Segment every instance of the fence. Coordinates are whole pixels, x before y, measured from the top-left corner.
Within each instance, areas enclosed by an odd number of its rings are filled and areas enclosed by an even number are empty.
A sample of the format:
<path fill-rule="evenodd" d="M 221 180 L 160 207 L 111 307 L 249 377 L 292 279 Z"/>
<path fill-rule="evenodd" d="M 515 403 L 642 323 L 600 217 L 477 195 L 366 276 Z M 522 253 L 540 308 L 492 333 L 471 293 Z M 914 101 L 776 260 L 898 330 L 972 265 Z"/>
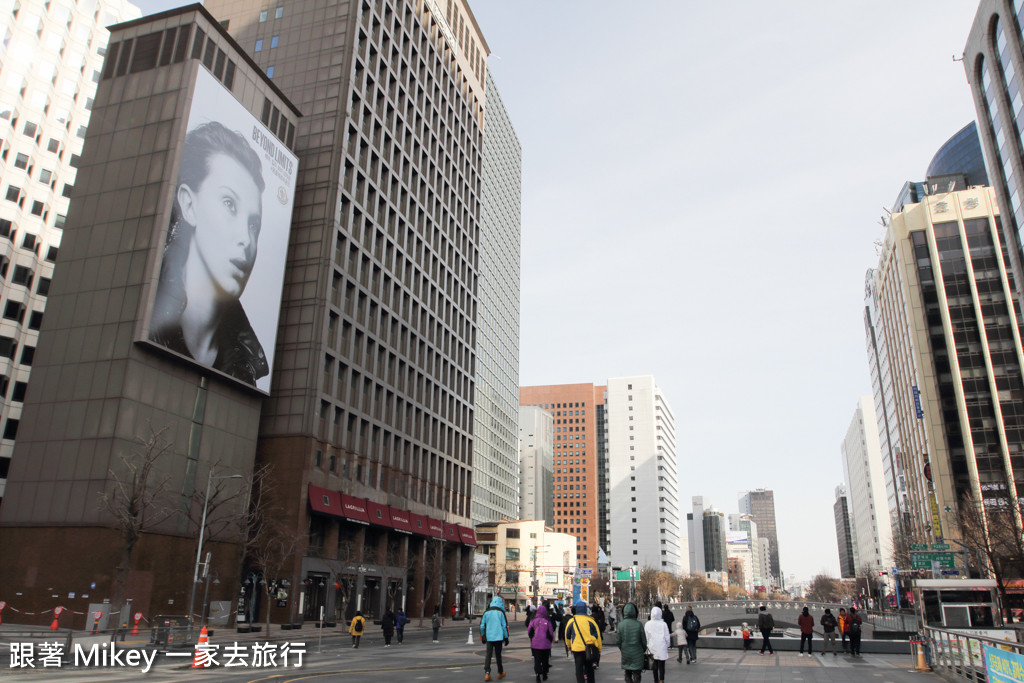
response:
<path fill-rule="evenodd" d="M 1014 640 L 1004 640 L 977 632 L 973 633 L 961 630 L 952 630 L 925 627 L 924 631 L 927 641 L 927 651 L 928 663 L 934 670 L 965 681 L 988 682 L 982 643 L 1024 656 L 1024 646 L 1016 641 L 1016 632 L 1011 630 L 988 632 L 994 635 L 998 633 Z"/>
<path fill-rule="evenodd" d="M 858 612 L 869 623 L 878 631 L 901 632 L 908 632 L 912 633 L 918 631 L 917 615 L 912 612 L 899 611 L 886 612 L 870 611 L 866 613 Z"/>

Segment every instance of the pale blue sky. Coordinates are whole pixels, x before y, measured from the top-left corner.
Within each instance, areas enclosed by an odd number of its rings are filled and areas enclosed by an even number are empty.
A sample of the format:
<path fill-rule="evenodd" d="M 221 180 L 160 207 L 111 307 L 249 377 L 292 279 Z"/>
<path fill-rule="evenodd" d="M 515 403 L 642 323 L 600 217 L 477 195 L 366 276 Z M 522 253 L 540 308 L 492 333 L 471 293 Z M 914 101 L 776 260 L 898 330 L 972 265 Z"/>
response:
<path fill-rule="evenodd" d="M 839 3 L 818 0 L 765 2 L 469 0 L 492 52 L 489 64 L 524 148 L 521 384 L 588 382 L 631 374 L 653 374 L 676 412 L 683 513 L 693 495 L 703 495 L 725 512 L 736 512 L 738 491 L 760 487 L 775 489 L 782 569 L 803 580 L 823 569 L 838 575 L 838 555 L 832 515 L 833 489 L 842 479 L 839 450 L 860 395 L 870 392 L 863 323 L 864 274 L 878 262 L 873 242 L 884 234 L 878 220 L 907 179 L 921 180 L 934 151 L 975 115 L 960 56 L 978 4 L 959 0 Z M 138 4 L 148 13 L 185 3 L 153 0 Z"/>

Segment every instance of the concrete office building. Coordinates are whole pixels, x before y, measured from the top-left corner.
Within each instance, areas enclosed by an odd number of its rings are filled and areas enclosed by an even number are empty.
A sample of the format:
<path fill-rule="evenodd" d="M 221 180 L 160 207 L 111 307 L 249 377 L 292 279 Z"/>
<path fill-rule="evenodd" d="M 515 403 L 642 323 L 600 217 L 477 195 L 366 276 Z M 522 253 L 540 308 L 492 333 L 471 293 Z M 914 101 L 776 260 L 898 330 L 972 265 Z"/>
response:
<path fill-rule="evenodd" d="M 727 572 L 727 534 L 729 530 L 729 521 L 725 514 L 718 511 L 701 496 L 695 496 L 692 500 L 692 510 L 687 515 L 687 527 L 689 535 L 689 564 L 691 574 L 704 575 L 714 573 Z"/>
<path fill-rule="evenodd" d="M 541 520 L 552 526 L 554 521 L 554 511 L 553 418 L 549 412 L 535 406 L 519 406 L 519 459 L 521 491 L 518 519 L 525 520 Z"/>
<path fill-rule="evenodd" d="M 331 5 L 297 2 L 268 6 L 246 0 L 211 0 L 204 8 L 185 8 L 152 18 L 152 33 L 190 12 L 204 32 L 185 45 L 183 68 L 208 71 L 223 80 L 234 62 L 236 93 L 260 124 L 297 152 L 298 183 L 293 197 L 287 189 L 262 202 L 264 213 L 273 203 L 295 205 L 287 240 L 275 253 L 282 259 L 282 304 L 267 298 L 261 310 L 281 311 L 280 325 L 260 338 L 268 360 L 265 370 L 250 345 L 233 369 L 263 373 L 254 384 L 196 362 L 180 364 L 183 353 L 148 352 L 145 324 L 133 337 L 139 310 L 152 300 L 158 251 L 155 241 L 134 246 L 143 252 L 129 264 L 142 289 L 123 312 L 111 310 L 109 290 L 102 292 L 108 314 L 129 317 L 113 338 L 164 374 L 126 374 L 123 386 L 91 388 L 95 391 L 138 392 L 138 409 L 115 423 L 130 438 L 152 411 L 155 425 L 171 422 L 185 482 L 204 479 L 209 471 L 252 471 L 253 461 L 273 468 L 278 517 L 297 543 L 278 570 L 253 571 L 244 584 L 249 591 L 263 582 L 292 585 L 289 597 L 270 606 L 272 621 L 301 621 L 324 612 L 342 621 L 358 608 L 369 617 L 379 616 L 388 604 L 405 604 L 411 614 L 467 607 L 472 559 L 471 505 L 477 303 L 484 133 L 487 46 L 466 2 L 354 3 Z M 170 182 L 125 200 L 126 210 L 152 212 L 151 224 L 167 226 Z M 157 102 L 139 98 L 117 123 L 137 115 L 181 117 L 185 103 L 162 96 Z M 77 292 L 76 311 L 92 311 L 84 293 L 96 288 L 79 269 L 69 269 L 67 292 Z M 119 254 L 128 240 L 114 230 L 91 239 L 87 246 Z M 70 315 L 54 324 L 74 344 L 87 324 Z M 96 163 L 95 182 L 135 179 L 120 159 L 116 174 Z M 2 522 L 35 523 L 28 500 Z M 110 79 L 112 100 L 142 91 L 120 85 L 117 74 Z M 39 388 L 40 405 L 51 396 L 52 382 Z M 75 358 L 47 360 L 59 372 Z M 158 604 L 178 593 L 153 589 Z M 93 217 L 96 202 L 83 202 L 83 216 Z M 93 411 L 104 405 L 97 397 L 82 407 Z M 162 142 L 177 128 L 152 132 Z M 145 169 L 162 168 L 161 160 L 146 159 Z M 117 230 L 135 229 L 121 218 Z M 154 146 L 146 139 L 136 155 Z M 140 43 L 123 48 L 138 55 Z M 156 574 L 171 571 L 157 562 Z M 155 49 L 162 60 L 165 41 Z"/>
<path fill-rule="evenodd" d="M 739 510 L 741 514 L 749 515 L 757 525 L 760 540 L 767 542 L 770 559 L 768 567 L 770 586 L 784 588 L 780 566 L 773 490 L 757 489 L 740 493 L 739 498 Z"/>
<path fill-rule="evenodd" d="M 518 416 L 521 194 L 521 149 L 516 133 L 489 71 L 486 80 L 485 126 L 483 135 L 481 185 L 476 353 L 476 373 L 473 439 L 472 516 L 474 523 L 515 517 L 520 510 L 519 493 L 520 456 L 516 440 Z"/>
<path fill-rule="evenodd" d="M 598 438 L 598 413 L 604 411 L 605 387 L 592 384 L 568 384 L 524 387 L 520 387 L 520 405 L 539 407 L 551 413 L 554 421 L 554 518 L 552 526 L 556 532 L 571 534 L 577 538 L 577 554 L 579 566 L 596 570 L 598 558 L 599 519 Z"/>
<path fill-rule="evenodd" d="M 123 0 L 102 0 L 85 4 L 67 0 L 23 0 L 9 5 L 0 18 L 0 32 L 5 35 L 0 71 L 0 170 L 3 180 L 0 207 L 0 293 L 0 426 L 0 501 L 1 505 L 46 302 L 84 142 L 109 36 L 106 26 L 140 16 L 139 8 Z"/>
<path fill-rule="evenodd" d="M 680 520 L 675 418 L 666 398 L 651 375 L 608 379 L 606 398 L 606 418 L 608 422 L 608 472 L 610 520 L 609 539 L 610 555 L 616 566 L 638 565 L 677 574 L 680 568 L 678 538 L 683 530 Z M 718 570 L 726 571 L 723 551 L 723 560 Z"/>
<path fill-rule="evenodd" d="M 751 584 L 750 591 L 756 585 L 765 585 L 767 581 L 769 562 L 764 561 L 767 555 L 763 553 L 761 540 L 758 535 L 757 525 L 750 516 L 737 513 L 728 514 L 729 532 L 742 532 L 746 539 L 745 544 L 749 553 L 748 578 Z M 735 545 L 730 540 L 730 554 Z"/>
<path fill-rule="evenodd" d="M 187 611 L 204 490 L 213 477 L 252 473 L 263 399 L 256 372 L 289 363 L 284 353 L 273 354 L 284 251 L 288 238 L 296 159 L 289 149 L 300 113 L 201 6 L 194 6 L 113 26 L 64 231 L 59 266 L 55 270 L 0 519 L 0 544 L 9 550 L 0 566 L 0 580 L 20 594 L 24 613 L 53 608 L 52 593 L 79 596 L 61 601 L 74 612 L 121 608 L 121 599 L 132 599 L 132 608 L 151 615 L 171 604 Z M 193 269 L 196 287 L 217 277 L 240 298 L 216 303 L 230 319 L 230 329 L 218 328 L 214 360 L 192 357 L 179 319 L 177 338 L 157 327 L 183 308 L 163 300 L 181 294 L 182 250 L 194 249 L 214 263 L 216 253 L 231 258 L 231 268 L 211 264 L 208 277 Z M 212 600 L 236 600 L 238 555 L 228 543 L 238 540 L 242 492 L 236 481 L 219 480 L 215 492 L 238 494 L 233 501 L 218 497 L 206 530 L 214 575 L 227 579 L 210 591 Z M 198 165 L 232 194 L 219 204 L 245 220 L 237 239 L 213 249 L 208 240 L 213 220 L 235 231 L 240 223 L 196 205 L 210 183 L 191 175 Z M 153 499 L 146 507 L 148 526 L 131 551 L 128 565 L 115 570 L 124 550 L 119 519 L 131 491 Z M 130 484 L 149 461 L 157 472 L 144 487 Z M 260 125 L 258 116 L 267 107 L 278 113 L 274 131 Z M 207 149 L 224 150 L 204 167 L 198 164 Z M 75 561 L 54 563 L 54 548 Z M 194 290 L 196 304 L 212 303 Z M 78 588 L 95 584 L 87 599 Z M 120 508 L 103 507 L 104 496 Z M 253 231 L 264 250 L 256 253 Z M 253 305 L 250 292 L 266 306 Z"/>
<path fill-rule="evenodd" d="M 1024 385 L 1021 380 L 1021 348 L 1014 294 L 1016 276 L 1008 268 L 1012 248 L 1001 242 L 1000 216 L 993 188 L 974 187 L 964 190 L 930 195 L 892 215 L 877 268 L 871 274 L 882 314 L 878 328 L 886 331 L 894 393 L 901 405 L 896 413 L 904 437 L 902 466 L 925 500 L 911 502 L 918 543 L 958 535 L 954 512 L 961 497 L 1001 500 L 1022 493 L 1019 482 L 1024 470 Z"/>
<path fill-rule="evenodd" d="M 886 502 L 882 463 L 877 432 L 873 398 L 869 396 L 863 396 L 859 399 L 845 437 L 840 447 L 848 500 L 853 541 L 856 547 L 857 572 L 874 575 L 890 566 L 892 553 L 892 530 Z"/>
<path fill-rule="evenodd" d="M 845 486 L 841 485 L 835 488 L 836 501 L 833 508 L 840 564 L 840 578 L 854 578 L 856 574 L 857 563 L 855 553 L 855 545 L 853 541 L 847 494 Z"/>
<path fill-rule="evenodd" d="M 929 452 L 925 422 L 918 417 L 912 394 L 919 385 L 911 327 L 906 318 L 905 291 L 900 268 L 884 267 L 885 277 L 876 281 L 876 270 L 869 270 L 865 279 L 865 307 L 864 314 L 866 345 L 890 522 L 894 534 L 927 541 L 932 523 L 932 514 L 928 484 L 923 474 L 924 461 L 917 455 Z M 900 213 L 908 206 L 923 201 L 929 194 L 965 189 L 988 182 L 976 125 L 973 121 L 965 126 L 942 145 L 929 163 L 924 182 L 909 181 L 904 184 L 892 208 L 892 213 Z M 880 264 L 887 263 L 891 255 L 883 254 Z"/>
<path fill-rule="evenodd" d="M 575 550 L 578 540 L 571 535 L 551 531 L 541 520 L 502 520 L 476 525 L 476 532 L 480 551 L 488 557 L 487 583 L 493 588 L 492 594 L 502 597 L 509 606 L 515 605 L 516 611 L 523 612 L 527 603 L 547 599 L 571 600 L 577 564 Z"/>

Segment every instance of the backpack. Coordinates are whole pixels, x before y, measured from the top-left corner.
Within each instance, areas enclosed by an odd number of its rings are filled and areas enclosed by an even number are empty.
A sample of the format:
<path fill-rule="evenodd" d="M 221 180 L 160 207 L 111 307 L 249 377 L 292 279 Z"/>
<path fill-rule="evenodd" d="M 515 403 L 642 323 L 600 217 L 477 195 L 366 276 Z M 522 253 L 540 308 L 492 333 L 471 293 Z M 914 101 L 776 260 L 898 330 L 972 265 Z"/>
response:
<path fill-rule="evenodd" d="M 849 627 L 849 631 L 851 635 L 861 635 L 861 623 L 855 620 L 851 620 Z"/>
<path fill-rule="evenodd" d="M 432 628 L 440 628 L 441 624 L 441 621 L 439 616 L 435 614 L 432 618 L 432 623 L 431 621 Z"/>
<path fill-rule="evenodd" d="M 691 614 L 686 617 L 684 623 L 684 630 L 689 631 L 697 631 L 699 628 L 699 621 L 695 615 Z"/>
<path fill-rule="evenodd" d="M 763 628 L 770 630 L 774 629 L 774 625 L 775 627 L 773 616 L 767 612 L 762 613 L 763 618 Z"/>
<path fill-rule="evenodd" d="M 357 619 L 354 624 L 353 628 L 356 633 L 361 633 L 363 630 L 363 619 Z"/>

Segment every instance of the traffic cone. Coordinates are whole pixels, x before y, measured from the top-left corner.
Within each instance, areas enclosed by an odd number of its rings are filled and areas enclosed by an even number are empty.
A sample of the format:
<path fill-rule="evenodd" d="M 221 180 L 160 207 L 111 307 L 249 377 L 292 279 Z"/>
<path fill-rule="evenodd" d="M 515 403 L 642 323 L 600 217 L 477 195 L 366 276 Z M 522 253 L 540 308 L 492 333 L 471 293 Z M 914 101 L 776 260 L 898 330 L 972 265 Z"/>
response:
<path fill-rule="evenodd" d="M 201 629 L 201 630 L 197 644 L 197 648 L 195 652 L 192 668 L 206 668 L 210 666 L 209 658 L 207 657 L 200 658 L 200 646 L 207 645 L 209 642 L 207 628 L 204 624 Z"/>
<path fill-rule="evenodd" d="M 470 626 L 469 629 L 468 637 L 466 645 L 472 645 L 474 644 L 472 632 L 472 626 Z"/>
<path fill-rule="evenodd" d="M 138 625 L 141 617 L 141 613 L 136 613 L 134 616 L 134 625 L 130 635 L 139 635 Z"/>

